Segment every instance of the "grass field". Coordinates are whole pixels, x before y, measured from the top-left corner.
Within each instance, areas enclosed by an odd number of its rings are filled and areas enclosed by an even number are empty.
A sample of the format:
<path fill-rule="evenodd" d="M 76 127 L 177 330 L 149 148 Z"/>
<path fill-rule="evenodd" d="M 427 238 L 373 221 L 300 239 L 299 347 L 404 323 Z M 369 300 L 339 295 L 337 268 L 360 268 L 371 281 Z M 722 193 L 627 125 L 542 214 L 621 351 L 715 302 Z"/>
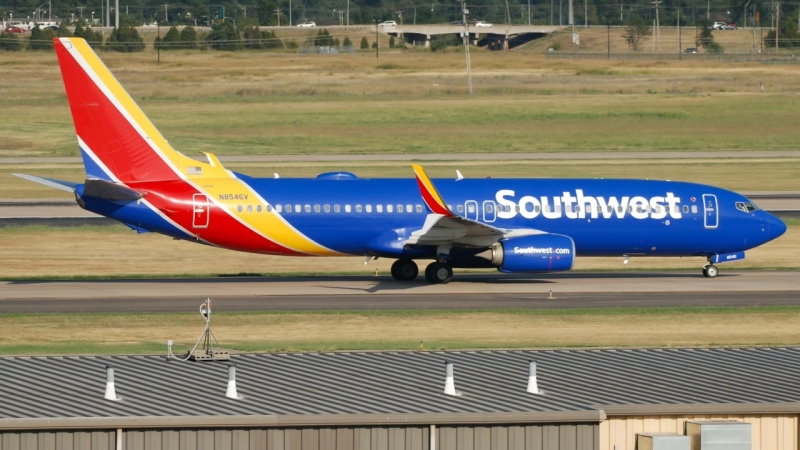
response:
<path fill-rule="evenodd" d="M 214 276 L 244 273 L 269 275 L 290 274 L 374 274 L 376 267 L 383 276 L 388 274 L 392 260 L 380 259 L 364 266 L 363 257 L 313 258 L 273 256 L 242 253 L 178 241 L 155 234 L 138 235 L 122 226 L 56 229 L 43 227 L 0 228 L 0 250 L 3 256 L 3 270 L 0 279 L 9 279 L 82 277 L 101 278 L 105 277 L 203 275 Z M 754 268 L 761 269 L 777 269 L 800 268 L 800 219 L 786 220 L 789 227 L 787 233 L 777 240 L 747 252 L 747 260 L 726 266 L 732 269 Z M 578 257 L 575 270 L 635 270 L 678 269 L 697 270 L 704 262 L 702 258 L 634 258 L 630 264 L 622 266 L 622 258 L 582 258 Z"/>
<path fill-rule="evenodd" d="M 425 349 L 588 347 L 642 347 L 794 345 L 800 342 L 800 307 L 702 308 L 677 308 L 556 310 L 422 311 L 388 311 L 215 313 L 214 332 L 225 348 L 244 351 L 399 350 L 419 349 L 421 340 Z M 177 351 L 193 344 L 202 330 L 203 324 L 197 314 L 32 314 L 28 315 L 0 315 L 0 354 L 81 353 L 166 353 L 166 340 L 174 339 Z"/>
<path fill-rule="evenodd" d="M 602 150 L 657 150 L 797 149 L 795 126 L 799 121 L 800 66 L 752 63 L 583 61 L 545 60 L 539 51 L 496 52 L 476 51 L 473 57 L 475 96 L 466 97 L 463 54 L 397 50 L 384 52 L 379 60 L 366 53 L 330 55 L 250 52 L 232 53 L 209 51 L 165 53 L 159 65 L 152 51 L 130 55 L 104 52 L 100 55 L 175 147 L 188 154 L 210 151 L 220 154 L 282 154 L 449 153 L 485 151 L 536 152 Z M 54 54 L 46 52 L 0 53 L 0 105 L 6 112 L 0 122 L 0 156 L 27 155 L 77 155 L 77 146 Z"/>

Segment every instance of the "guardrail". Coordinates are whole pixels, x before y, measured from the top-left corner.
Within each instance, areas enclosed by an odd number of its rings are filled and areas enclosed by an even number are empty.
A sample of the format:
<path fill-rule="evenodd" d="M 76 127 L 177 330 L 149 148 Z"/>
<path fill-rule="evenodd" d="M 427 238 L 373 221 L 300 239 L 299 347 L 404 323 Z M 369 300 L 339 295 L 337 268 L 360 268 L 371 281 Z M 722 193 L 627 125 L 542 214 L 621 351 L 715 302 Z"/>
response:
<path fill-rule="evenodd" d="M 800 59 L 794 55 L 780 55 L 761 53 L 671 53 L 617 52 L 547 52 L 545 55 L 546 59 L 579 59 L 583 60 L 600 59 L 606 59 L 640 61 L 662 60 L 675 61 L 681 60 L 690 61 L 711 61 L 734 62 L 758 62 L 788 64 L 800 64 Z"/>

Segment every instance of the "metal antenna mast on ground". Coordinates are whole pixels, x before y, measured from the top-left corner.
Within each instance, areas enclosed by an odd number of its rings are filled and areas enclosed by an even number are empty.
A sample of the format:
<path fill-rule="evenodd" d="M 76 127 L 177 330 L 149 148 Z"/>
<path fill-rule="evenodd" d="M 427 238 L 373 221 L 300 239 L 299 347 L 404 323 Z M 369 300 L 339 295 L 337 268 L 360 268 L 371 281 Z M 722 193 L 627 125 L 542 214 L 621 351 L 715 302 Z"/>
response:
<path fill-rule="evenodd" d="M 230 359 L 230 352 L 223 350 L 210 328 L 211 308 L 211 302 L 208 298 L 199 308 L 201 314 L 206 321 L 206 325 L 202 334 L 194 346 L 184 357 L 180 358 L 174 355 L 172 351 L 172 340 L 168 341 L 168 358 L 182 361 L 193 360 L 193 361 Z M 200 346 L 202 341 L 202 348 Z M 216 350 L 214 346 L 216 343 Z"/>
<path fill-rule="evenodd" d="M 466 61 L 467 74 L 468 94 L 472 95 L 473 93 L 471 77 L 471 69 L 469 41 L 469 30 L 467 17 L 469 13 L 464 0 L 462 0 L 461 4 L 462 8 L 462 19 L 464 26 L 463 38 L 465 47 Z"/>

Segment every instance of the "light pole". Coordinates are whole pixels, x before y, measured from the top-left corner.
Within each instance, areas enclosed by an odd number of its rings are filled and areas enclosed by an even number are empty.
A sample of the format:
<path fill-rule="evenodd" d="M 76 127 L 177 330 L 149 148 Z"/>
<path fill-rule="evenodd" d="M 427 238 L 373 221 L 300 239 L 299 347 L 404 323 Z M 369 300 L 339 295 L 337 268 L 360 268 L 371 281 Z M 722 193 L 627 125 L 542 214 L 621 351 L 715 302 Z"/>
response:
<path fill-rule="evenodd" d="M 744 28 L 746 28 L 747 24 L 747 8 L 748 6 L 751 2 L 751 0 L 748 0 L 744 7 L 743 15 L 744 19 Z"/>
<path fill-rule="evenodd" d="M 462 14 L 462 19 L 464 26 L 464 34 L 463 38 L 465 47 L 466 63 L 467 67 L 468 87 L 468 94 L 471 95 L 473 94 L 471 78 L 471 64 L 470 60 L 469 37 L 469 30 L 467 17 L 469 13 L 466 7 L 465 0 L 461 0 Z"/>

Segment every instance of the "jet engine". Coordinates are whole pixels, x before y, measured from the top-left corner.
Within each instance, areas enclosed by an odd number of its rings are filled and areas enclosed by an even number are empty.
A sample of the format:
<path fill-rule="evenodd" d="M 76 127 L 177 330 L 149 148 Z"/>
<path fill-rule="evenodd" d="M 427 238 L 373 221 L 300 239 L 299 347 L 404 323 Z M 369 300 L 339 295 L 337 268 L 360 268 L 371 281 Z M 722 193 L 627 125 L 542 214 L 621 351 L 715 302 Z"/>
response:
<path fill-rule="evenodd" d="M 543 233 L 535 235 L 516 237 L 501 240 L 489 249 L 475 256 L 488 260 L 500 271 L 506 273 L 541 272 L 567 271 L 571 269 L 574 263 L 575 251 L 574 241 L 570 237 L 556 234 Z"/>

